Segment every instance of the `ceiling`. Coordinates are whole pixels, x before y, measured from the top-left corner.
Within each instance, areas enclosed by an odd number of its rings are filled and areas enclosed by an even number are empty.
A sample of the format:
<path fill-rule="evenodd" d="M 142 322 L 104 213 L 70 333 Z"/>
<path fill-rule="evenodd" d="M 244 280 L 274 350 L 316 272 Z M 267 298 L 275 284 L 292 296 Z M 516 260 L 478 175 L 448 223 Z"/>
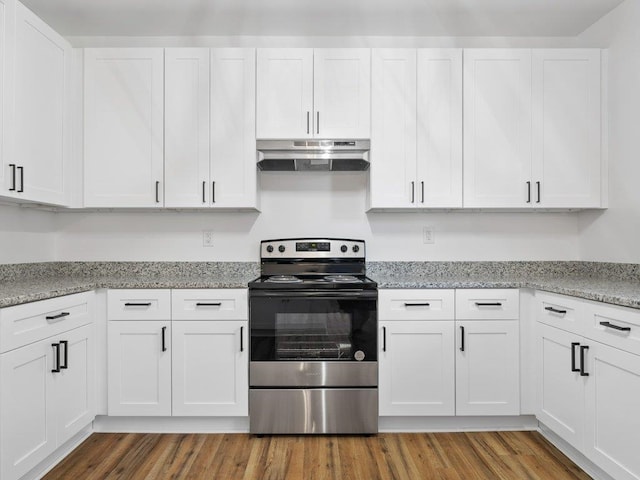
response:
<path fill-rule="evenodd" d="M 624 0 L 53 0 L 22 0 L 26 5 L 64 36 L 191 36 L 196 35 L 299 36 L 575 36 Z"/>

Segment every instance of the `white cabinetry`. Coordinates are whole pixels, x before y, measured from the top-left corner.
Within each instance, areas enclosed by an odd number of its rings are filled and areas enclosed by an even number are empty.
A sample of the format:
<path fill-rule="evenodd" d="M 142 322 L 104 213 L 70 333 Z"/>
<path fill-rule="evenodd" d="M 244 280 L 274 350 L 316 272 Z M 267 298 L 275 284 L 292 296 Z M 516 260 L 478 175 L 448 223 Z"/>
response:
<path fill-rule="evenodd" d="M 622 480 L 640 480 L 640 460 L 634 447 L 639 440 L 640 422 L 636 413 L 637 399 L 640 395 L 640 348 L 637 340 L 640 335 L 640 311 L 577 300 L 557 295 L 538 293 L 537 318 L 538 407 L 537 416 L 539 420 L 614 478 Z M 578 322 L 566 321 L 568 316 L 576 317 Z"/>
<path fill-rule="evenodd" d="M 542 50 L 514 49 L 469 49 L 464 52 L 464 206 L 486 208 L 591 208 L 600 206 L 602 146 L 601 109 L 601 55 L 599 50 L 569 49 Z"/>
<path fill-rule="evenodd" d="M 2 323 L 2 336 L 21 340 L 17 341 L 10 340 L 3 343 L 0 356 L 0 476 L 4 480 L 15 480 L 24 475 L 91 422 L 94 418 L 95 402 L 94 367 L 93 293 L 85 293 L 6 308 L 0 311 Z M 39 326 L 49 324 L 50 329 Z"/>
<path fill-rule="evenodd" d="M 94 49 L 89 48 L 85 50 L 85 100 L 84 207 L 160 207 L 163 201 L 163 99 L 164 93 L 163 50 L 158 48 Z"/>
<path fill-rule="evenodd" d="M 10 115 L 12 85 L 12 60 L 15 23 L 14 18 L 15 0 L 0 0 L 0 191 L 3 195 L 8 196 L 13 194 L 12 188 L 15 188 L 15 182 L 13 178 L 15 164 L 11 164 L 11 160 L 9 140 L 11 138 L 10 129 L 11 124 Z"/>
<path fill-rule="evenodd" d="M 462 206 L 462 49 L 374 49 L 372 71 L 372 145 L 370 199 L 370 208 L 453 208 Z"/>
<path fill-rule="evenodd" d="M 370 49 L 293 49 L 270 48 L 257 50 L 257 138 L 368 138 L 370 134 Z"/>

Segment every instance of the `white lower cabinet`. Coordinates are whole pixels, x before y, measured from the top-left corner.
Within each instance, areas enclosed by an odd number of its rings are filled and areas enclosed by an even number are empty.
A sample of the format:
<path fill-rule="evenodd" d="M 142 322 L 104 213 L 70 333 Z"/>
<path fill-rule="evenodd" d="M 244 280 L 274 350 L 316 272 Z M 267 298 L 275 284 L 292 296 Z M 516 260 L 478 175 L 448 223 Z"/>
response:
<path fill-rule="evenodd" d="M 381 322 L 382 339 L 382 349 L 379 362 L 379 412 L 381 416 L 412 416 L 443 415 L 450 416 L 455 414 L 455 388 L 454 384 L 455 372 L 453 321 L 409 321 L 389 321 Z"/>
<path fill-rule="evenodd" d="M 110 321 L 108 325 L 108 415 L 113 416 L 171 416 L 171 321 L 157 321 L 135 320 L 137 321 Z"/>
<path fill-rule="evenodd" d="M 14 480 L 19 478 L 37 465 L 92 421 L 94 416 L 94 366 L 93 325 L 90 324 L 16 349 L 0 355 L 0 457 L 2 466 L 0 476 L 4 480 Z"/>

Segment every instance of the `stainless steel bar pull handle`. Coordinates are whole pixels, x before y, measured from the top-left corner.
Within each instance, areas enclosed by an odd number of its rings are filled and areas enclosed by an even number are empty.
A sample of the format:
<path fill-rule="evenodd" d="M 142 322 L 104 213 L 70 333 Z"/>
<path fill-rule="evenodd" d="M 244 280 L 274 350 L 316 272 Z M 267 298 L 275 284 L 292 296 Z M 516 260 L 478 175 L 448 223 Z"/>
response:
<path fill-rule="evenodd" d="M 54 364 L 54 368 L 50 371 L 53 373 L 59 373 L 60 371 L 60 344 L 58 343 L 53 343 L 52 346 L 55 351 Z"/>
<path fill-rule="evenodd" d="M 14 164 L 9 164 L 10 169 L 11 167 L 12 173 L 11 172 L 12 179 L 12 183 L 10 189 L 9 187 L 9 191 L 16 191 L 16 165 Z"/>
<path fill-rule="evenodd" d="M 161 182 L 157 181 L 155 183 L 155 199 L 156 203 L 160 203 L 159 194 L 159 187 L 160 183 Z"/>
<path fill-rule="evenodd" d="M 310 113 L 308 110 L 306 113 L 306 133 L 309 134 L 310 132 Z"/>
<path fill-rule="evenodd" d="M 206 203 L 206 181 L 203 181 L 202 184 L 202 203 Z"/>
<path fill-rule="evenodd" d="M 425 199 L 425 194 L 424 185 L 424 181 L 421 181 L 421 203 L 423 203 L 424 205 Z"/>
<path fill-rule="evenodd" d="M 413 180 L 411 183 L 411 203 L 415 203 L 415 183 Z"/>
<path fill-rule="evenodd" d="M 316 133 L 319 134 L 320 132 L 320 112 L 318 111 L 316 115 Z"/>

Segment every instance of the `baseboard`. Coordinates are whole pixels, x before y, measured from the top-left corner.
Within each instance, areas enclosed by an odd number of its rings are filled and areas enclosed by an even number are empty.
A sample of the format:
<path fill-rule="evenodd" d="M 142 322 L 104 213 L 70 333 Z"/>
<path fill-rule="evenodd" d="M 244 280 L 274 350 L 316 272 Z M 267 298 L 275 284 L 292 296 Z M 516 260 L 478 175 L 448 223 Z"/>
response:
<path fill-rule="evenodd" d="M 538 424 L 534 415 L 524 415 L 522 416 L 513 416 L 469 417 L 457 416 L 441 417 L 437 416 L 431 417 L 379 417 L 379 432 L 434 432 L 479 431 L 508 431 L 537 430 Z"/>
<path fill-rule="evenodd" d="M 94 422 L 94 431 L 101 433 L 249 433 L 249 417 L 127 417 L 97 416 Z"/>

